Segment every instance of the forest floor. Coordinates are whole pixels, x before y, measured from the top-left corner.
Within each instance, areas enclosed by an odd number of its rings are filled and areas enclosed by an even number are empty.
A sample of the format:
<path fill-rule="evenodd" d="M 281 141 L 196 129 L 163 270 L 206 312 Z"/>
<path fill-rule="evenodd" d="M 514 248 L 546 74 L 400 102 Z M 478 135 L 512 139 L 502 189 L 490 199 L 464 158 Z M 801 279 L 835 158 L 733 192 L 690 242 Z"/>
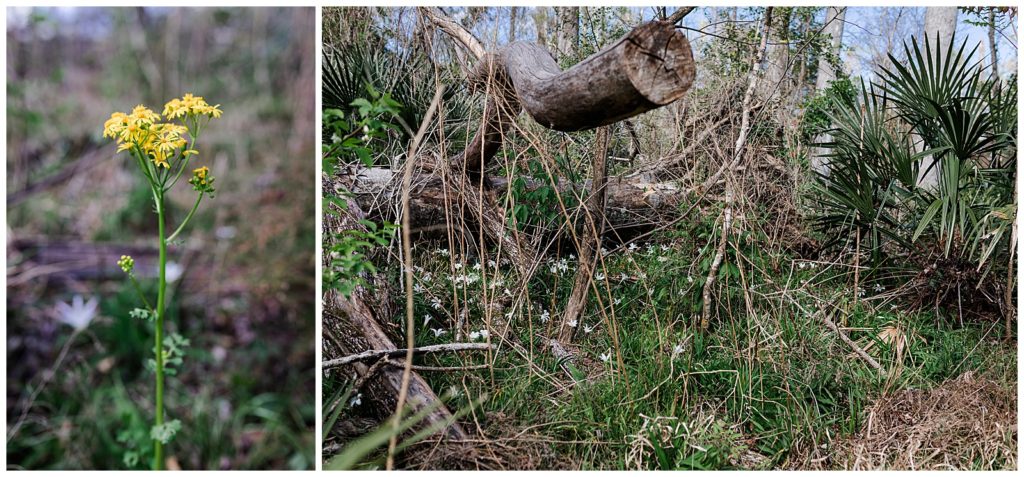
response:
<path fill-rule="evenodd" d="M 417 271 L 416 295 L 417 345 L 488 339 L 495 353 L 418 356 L 416 364 L 460 369 L 422 374 L 454 412 L 482 399 L 462 421 L 474 437 L 470 443 L 440 443 L 435 439 L 423 440 L 400 458 L 401 467 L 420 469 L 874 469 L 1011 469 L 1016 467 L 1017 341 L 1006 339 L 999 315 L 960 317 L 955 309 L 910 309 L 905 296 L 878 280 L 863 282 L 856 293 L 849 264 L 799 258 L 788 252 L 763 252 L 753 240 L 723 266 L 720 314 L 703 330 L 700 325 L 701 265 L 707 258 L 697 239 L 709 224 L 697 224 L 604 254 L 604 270 L 597 273 L 601 302 L 591 295 L 567 359 L 556 359 L 547 343 L 557 332 L 556 304 L 567 301 L 577 263 L 571 254 L 549 257 L 529 284 L 529 308 L 507 312 L 503 279 L 509 267 L 450 253 L 444 244 L 418 243 L 414 249 Z M 826 319 L 851 338 L 853 347 L 826 324 Z M 460 322 L 459 316 L 480 317 L 478 322 Z M 880 369 L 853 350 L 860 347 Z M 483 370 L 460 370 L 473 365 L 487 365 Z"/>

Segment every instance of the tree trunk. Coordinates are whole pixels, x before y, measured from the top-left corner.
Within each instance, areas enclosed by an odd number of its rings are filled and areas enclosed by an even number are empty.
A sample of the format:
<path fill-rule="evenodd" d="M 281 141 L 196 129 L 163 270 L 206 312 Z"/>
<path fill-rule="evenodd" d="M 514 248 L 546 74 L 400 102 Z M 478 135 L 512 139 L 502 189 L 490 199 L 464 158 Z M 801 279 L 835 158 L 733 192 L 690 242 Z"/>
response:
<path fill-rule="evenodd" d="M 944 52 L 956 30 L 958 7 L 926 7 L 925 11 L 924 28 L 924 32 L 933 43 L 937 33 Z"/>
<path fill-rule="evenodd" d="M 521 42 L 509 45 L 493 58 L 496 68 L 504 69 L 522 105 L 537 122 L 546 127 L 561 131 L 579 131 L 610 124 L 670 103 L 682 97 L 694 81 L 695 67 L 689 42 L 671 23 L 650 22 L 635 29 L 620 40 L 565 71 L 561 71 L 554 59 L 546 50 L 536 44 Z"/>
<path fill-rule="evenodd" d="M 509 27 L 508 38 L 509 42 L 516 42 L 516 27 L 517 19 L 518 7 L 512 6 L 510 8 Z"/>
<path fill-rule="evenodd" d="M 558 33 L 556 47 L 559 55 L 570 57 L 575 56 L 579 37 L 579 7 L 555 7 L 558 25 Z"/>
<path fill-rule="evenodd" d="M 818 72 L 816 83 L 815 90 L 819 92 L 825 89 L 836 77 L 836 68 L 837 62 L 834 63 L 841 49 L 846 11 L 846 7 L 828 7 L 826 18 L 826 24 L 823 33 L 830 37 L 830 44 L 828 50 L 819 55 Z"/>
<path fill-rule="evenodd" d="M 815 88 L 815 92 L 819 94 L 836 78 L 836 69 L 838 65 L 838 55 L 841 49 L 846 11 L 847 7 L 829 7 L 827 11 L 824 33 L 830 37 L 830 48 L 819 55 L 818 71 Z M 827 174 L 829 169 L 823 156 L 827 152 L 815 146 L 811 154 L 811 164 L 813 169 L 820 173 Z M 823 134 L 815 138 L 816 143 L 822 143 L 832 141 L 831 135 Z"/>
<path fill-rule="evenodd" d="M 958 7 L 925 7 L 924 32 L 933 49 L 943 52 L 943 56 L 954 35 L 956 28 Z M 940 164 L 935 164 L 936 159 L 930 155 L 922 159 L 918 181 L 918 187 L 933 188 L 938 186 Z M 937 37 L 941 47 L 937 47 L 935 43 Z"/>
<path fill-rule="evenodd" d="M 771 34 L 767 52 L 767 68 L 760 92 L 761 99 L 767 102 L 773 99 L 785 98 L 789 88 L 788 74 L 790 54 L 789 47 L 789 25 L 793 7 L 779 7 L 775 14 L 776 18 Z"/>
<path fill-rule="evenodd" d="M 987 27 L 988 31 L 988 38 L 991 65 L 992 80 L 999 80 L 998 54 L 996 36 L 996 12 L 995 7 L 988 7 L 988 23 Z"/>
<path fill-rule="evenodd" d="M 535 7 L 532 17 L 533 18 L 537 35 L 537 43 L 542 46 L 547 46 L 547 28 L 548 24 L 547 7 Z"/>

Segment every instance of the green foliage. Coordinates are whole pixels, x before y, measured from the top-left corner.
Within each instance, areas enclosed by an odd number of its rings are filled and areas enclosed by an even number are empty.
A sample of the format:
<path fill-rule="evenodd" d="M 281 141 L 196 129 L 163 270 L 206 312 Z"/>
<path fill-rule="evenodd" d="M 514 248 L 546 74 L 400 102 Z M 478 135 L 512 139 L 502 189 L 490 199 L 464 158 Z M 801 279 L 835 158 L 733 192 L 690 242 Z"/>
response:
<path fill-rule="evenodd" d="M 527 164 L 527 170 L 522 173 L 516 173 L 513 177 L 507 192 L 511 198 L 512 204 L 507 213 L 509 221 L 520 230 L 538 228 L 544 230 L 558 223 L 565 216 L 559 203 L 558 192 L 551 177 L 546 171 L 542 163 L 538 160 L 530 160 Z M 562 193 L 561 198 L 567 210 L 577 206 L 578 202 L 573 194 Z"/>
<path fill-rule="evenodd" d="M 339 166 L 361 165 L 367 167 L 374 166 L 372 140 L 386 136 L 386 131 L 398 129 L 389 121 L 398 117 L 401 106 L 386 93 L 380 94 L 371 86 L 366 87 L 371 99 L 357 98 L 351 102 L 352 114 L 332 107 L 323 111 L 325 127 L 332 133 L 329 145 L 324 145 L 324 173 L 333 176 Z M 387 245 L 398 227 L 390 223 L 379 224 L 362 218 L 358 223 L 362 228 L 352 227 L 330 234 L 324 245 L 324 252 L 329 261 L 323 272 L 324 287 L 337 290 L 344 296 L 349 297 L 357 287 L 366 285 L 365 275 L 376 273 L 376 269 L 369 257 L 374 250 Z M 343 189 L 338 194 L 324 193 L 325 214 L 337 215 L 348 207 L 349 192 Z"/>
<path fill-rule="evenodd" d="M 976 48 L 965 53 L 966 44 L 952 42 L 944 48 L 926 39 L 922 50 L 916 38 L 904 48 L 907 60 L 902 62 L 890 54 L 892 69 L 882 69 L 881 82 L 868 88 L 862 85 L 859 104 L 845 104 L 833 98 L 833 112 L 828 113 L 833 141 L 819 145 L 826 150 L 828 173 L 818 174 L 820 205 L 816 225 L 830 238 L 829 245 L 849 245 L 851 238 L 859 233 L 877 263 L 891 252 L 909 253 L 922 237 L 942 245 L 943 253 L 967 257 L 980 268 L 996 256 L 1004 256 L 1009 250 L 1005 232 L 1015 213 L 1013 189 L 1016 149 L 1016 106 L 1006 95 L 1016 92 L 1016 79 L 1003 83 L 984 81 L 980 63 L 972 61 Z M 939 176 L 936 189 L 919 184 L 919 174 L 933 171 Z M 924 163 L 931 156 L 935 162 Z"/>
<path fill-rule="evenodd" d="M 811 142 L 819 135 L 826 132 L 832 127 L 831 116 L 839 112 L 838 107 L 855 107 L 858 91 L 849 77 L 839 70 L 840 76 L 830 84 L 824 91 L 808 97 L 803 104 L 803 115 L 799 129 L 801 139 L 806 142 Z"/>
<path fill-rule="evenodd" d="M 162 424 L 153 426 L 150 432 L 150 438 L 158 441 L 164 444 L 166 444 L 170 442 L 181 428 L 181 422 L 178 420 L 172 420 Z"/>
<path fill-rule="evenodd" d="M 369 48 L 365 43 L 349 44 L 342 49 L 325 48 L 323 60 L 322 88 L 323 106 L 324 110 L 338 110 L 350 114 L 357 105 L 353 103 L 363 98 L 367 88 L 388 91 L 396 103 L 393 120 L 402 127 L 394 129 L 405 140 L 410 139 L 425 117 L 435 93 L 435 83 L 461 85 L 462 81 L 454 70 L 436 70 L 428 58 L 420 50 L 407 49 L 397 52 L 387 48 Z M 444 116 L 452 125 L 457 125 L 468 116 L 471 102 L 461 86 L 448 88 L 441 97 Z M 456 133 L 456 129 L 450 129 L 446 135 L 451 139 Z M 427 131 L 432 134 L 436 128 L 431 128 Z"/>
<path fill-rule="evenodd" d="M 367 219 L 358 221 L 367 230 L 350 229 L 343 232 L 334 234 L 334 242 L 325 248 L 324 253 L 330 257 L 328 266 L 323 270 L 323 282 L 325 287 L 339 291 L 343 296 L 348 297 L 354 292 L 357 287 L 368 285 L 364 277 L 378 271 L 370 259 L 370 254 L 378 248 L 387 246 L 398 226 L 388 223 L 380 225 Z"/>
<path fill-rule="evenodd" d="M 164 337 L 162 349 L 164 373 L 172 376 L 177 375 L 179 366 L 183 364 L 186 350 L 190 345 L 190 341 L 177 333 L 171 333 Z M 155 359 L 150 359 L 147 363 L 147 368 L 151 371 L 155 372 L 157 363 Z M 154 349 L 154 353 L 159 352 Z"/>
<path fill-rule="evenodd" d="M 147 309 L 136 308 L 129 312 L 129 316 L 135 319 L 146 321 L 153 321 L 156 319 L 156 315 L 152 311 Z"/>
<path fill-rule="evenodd" d="M 391 121 L 399 117 L 401 106 L 386 93 L 382 94 L 368 84 L 365 91 L 369 96 L 370 100 L 360 97 L 351 101 L 348 111 L 335 108 L 327 108 L 323 110 L 324 135 L 326 144 L 323 145 L 323 166 L 325 174 L 334 175 L 339 166 L 361 164 L 367 168 L 377 164 L 372 155 L 371 143 L 374 139 L 383 140 L 387 137 L 387 131 L 399 129 Z"/>

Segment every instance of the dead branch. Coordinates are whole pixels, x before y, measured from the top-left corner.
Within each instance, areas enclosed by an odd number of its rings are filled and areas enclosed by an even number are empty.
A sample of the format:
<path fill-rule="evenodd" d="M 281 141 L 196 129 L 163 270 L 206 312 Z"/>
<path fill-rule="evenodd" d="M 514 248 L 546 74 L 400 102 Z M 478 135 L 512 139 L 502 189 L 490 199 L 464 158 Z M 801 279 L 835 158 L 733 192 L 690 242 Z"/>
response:
<path fill-rule="evenodd" d="M 582 325 L 581 318 L 585 308 L 589 289 L 590 289 L 597 259 L 596 254 L 599 249 L 604 229 L 605 187 L 607 180 L 606 162 L 609 140 L 608 126 L 598 129 L 595 152 L 592 159 L 592 171 L 593 177 L 590 193 L 584 207 L 585 229 L 582 235 L 582 242 L 579 246 L 579 268 L 577 272 L 573 289 L 559 330 L 559 341 L 570 344 L 576 329 Z"/>
<path fill-rule="evenodd" d="M 740 130 L 733 151 L 733 157 L 728 166 L 723 165 L 705 184 L 714 184 L 719 176 L 727 170 L 734 170 L 743 156 L 743 151 L 750 128 L 750 104 L 760 76 L 760 67 L 763 61 L 771 24 L 772 12 L 772 7 L 766 7 L 765 18 L 759 47 L 750 71 L 748 87 L 742 103 L 742 114 Z M 713 284 L 723 260 L 729 234 L 733 221 L 733 189 L 727 185 L 726 194 L 726 204 L 723 213 L 723 222 L 720 240 L 702 291 L 703 305 L 703 314 L 700 324 L 702 329 L 707 329 L 710 320 L 711 308 L 710 296 Z"/>
<path fill-rule="evenodd" d="M 384 357 L 391 358 L 404 357 L 407 353 L 411 353 L 415 355 L 431 353 L 464 351 L 475 350 L 489 350 L 493 347 L 487 343 L 452 343 L 450 344 L 431 345 L 406 349 L 394 349 L 370 350 L 334 359 L 328 360 L 322 362 L 322 369 L 328 369 L 343 366 L 358 362 L 370 361 Z M 401 363 L 395 363 L 396 365 L 401 366 Z"/>

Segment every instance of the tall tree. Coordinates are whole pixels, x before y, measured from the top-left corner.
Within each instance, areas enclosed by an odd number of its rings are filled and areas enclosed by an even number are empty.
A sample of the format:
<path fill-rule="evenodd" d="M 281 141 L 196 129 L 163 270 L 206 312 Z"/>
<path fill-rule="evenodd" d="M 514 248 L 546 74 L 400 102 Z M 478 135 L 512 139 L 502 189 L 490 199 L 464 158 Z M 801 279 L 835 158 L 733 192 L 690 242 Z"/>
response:
<path fill-rule="evenodd" d="M 519 7 L 513 6 L 510 9 L 509 26 L 508 39 L 509 43 L 516 41 L 516 31 L 517 15 Z"/>
<path fill-rule="evenodd" d="M 776 98 L 784 98 L 789 88 L 788 74 L 790 57 L 789 43 L 790 39 L 790 22 L 794 7 L 778 7 L 775 11 L 775 17 L 771 31 L 769 44 L 767 48 L 767 69 L 761 89 L 763 99 Z"/>
<path fill-rule="evenodd" d="M 556 7 L 556 13 L 558 25 L 558 34 L 556 47 L 560 55 L 567 56 L 575 55 L 579 39 L 579 17 L 580 11 L 579 7 Z"/>
<path fill-rule="evenodd" d="M 532 16 L 537 34 L 537 43 L 543 46 L 547 46 L 548 13 L 547 7 L 535 7 Z"/>
<path fill-rule="evenodd" d="M 841 49 L 846 11 L 847 7 L 828 7 L 826 15 L 826 23 L 823 33 L 828 37 L 830 42 L 826 50 L 819 55 L 819 60 L 817 77 L 815 91 L 821 91 L 825 89 L 831 81 L 835 80 L 836 76 L 836 71 L 834 61 Z"/>
<path fill-rule="evenodd" d="M 942 46 L 948 45 L 956 30 L 957 19 L 958 11 L 958 7 L 925 7 L 924 32 L 930 39 L 934 39 L 937 32 Z"/>
<path fill-rule="evenodd" d="M 988 33 L 989 49 L 991 65 L 992 78 L 998 80 L 999 76 L 998 59 L 996 35 L 996 7 L 988 7 Z"/>

